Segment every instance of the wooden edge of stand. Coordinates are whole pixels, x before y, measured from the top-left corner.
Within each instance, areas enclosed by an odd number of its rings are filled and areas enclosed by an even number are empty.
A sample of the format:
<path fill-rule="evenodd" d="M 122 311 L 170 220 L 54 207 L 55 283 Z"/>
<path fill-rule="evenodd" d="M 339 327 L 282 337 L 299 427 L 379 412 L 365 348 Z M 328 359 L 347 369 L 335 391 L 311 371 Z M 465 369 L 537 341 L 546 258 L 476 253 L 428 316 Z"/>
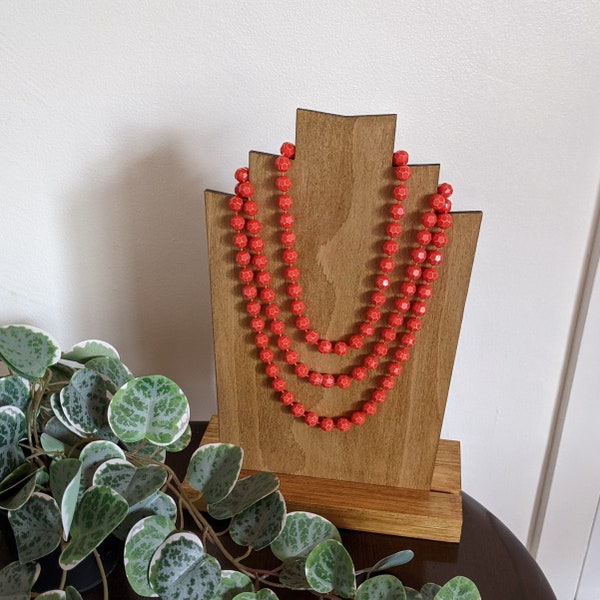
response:
<path fill-rule="evenodd" d="M 460 542 L 462 523 L 462 503 L 460 481 L 460 443 L 455 441 L 440 440 L 436 460 L 431 490 L 418 490 L 278 473 L 280 488 L 289 511 L 301 510 L 316 513 L 328 519 L 339 528 L 450 542 Z M 219 442 L 217 416 L 212 417 L 200 444 Z M 204 509 L 202 501 L 188 486 L 188 491 L 196 505 Z M 250 475 L 254 471 L 242 470 L 242 476 Z"/>

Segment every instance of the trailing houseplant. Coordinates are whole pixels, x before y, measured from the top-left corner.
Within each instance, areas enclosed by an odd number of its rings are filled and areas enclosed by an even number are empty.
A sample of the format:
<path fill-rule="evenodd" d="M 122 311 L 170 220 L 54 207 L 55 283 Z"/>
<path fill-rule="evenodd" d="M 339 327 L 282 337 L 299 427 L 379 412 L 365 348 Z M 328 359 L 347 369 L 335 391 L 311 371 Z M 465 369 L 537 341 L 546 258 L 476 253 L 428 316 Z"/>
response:
<path fill-rule="evenodd" d="M 0 327 L 0 361 L 5 365 L 0 380 L 0 507 L 6 511 L 16 542 L 18 559 L 0 569 L 1 598 L 28 600 L 40 571 L 39 559 L 56 552 L 63 577 L 58 589 L 44 591 L 36 597 L 45 600 L 82 598 L 77 590 L 65 584 L 66 574 L 92 555 L 104 574 L 98 548 L 109 535 L 122 540 L 125 570 L 131 586 L 139 595 L 168 599 L 263 600 L 277 597 L 277 588 L 304 590 L 329 598 L 432 600 L 475 600 L 480 597 L 474 583 L 461 576 L 442 585 L 428 584 L 418 591 L 406 587 L 394 576 L 382 572 L 412 559 L 412 551 L 402 551 L 383 559 L 369 569 L 357 572 L 336 527 L 321 516 L 303 512 L 287 512 L 276 475 L 259 473 L 239 479 L 244 453 L 238 446 L 222 443 L 203 445 L 194 452 L 187 468 L 187 487 L 165 463 L 166 453 L 180 451 L 190 442 L 189 403 L 176 383 L 163 376 L 134 377 L 111 345 L 97 340 L 85 340 L 63 353 L 53 336 L 24 324 Z M 257 570 L 244 564 L 251 552 L 268 547 L 282 564 L 272 571 Z M 211 521 L 191 502 L 190 489 L 203 496 Z M 194 521 L 198 534 L 183 529 L 184 512 Z M 239 545 L 248 549 L 241 557 L 230 549 Z M 218 533 L 211 524 L 215 521 L 225 523 Z M 222 534 L 226 531 L 234 544 L 224 543 Z M 108 598 L 107 581 L 103 575 L 104 595 Z"/>

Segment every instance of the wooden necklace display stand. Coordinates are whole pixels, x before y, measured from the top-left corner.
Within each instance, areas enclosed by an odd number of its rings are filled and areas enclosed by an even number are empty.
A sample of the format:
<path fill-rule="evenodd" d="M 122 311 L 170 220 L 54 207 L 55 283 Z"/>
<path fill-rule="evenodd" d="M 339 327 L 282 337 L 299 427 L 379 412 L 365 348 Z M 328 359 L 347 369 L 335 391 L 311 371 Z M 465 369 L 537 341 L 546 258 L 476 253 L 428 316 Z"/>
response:
<path fill-rule="evenodd" d="M 462 523 L 460 442 L 439 439 L 481 218 L 480 212 L 455 212 L 444 257 L 417 342 L 393 390 L 364 425 L 346 431 L 325 432 L 293 417 L 275 393 L 260 361 L 241 294 L 230 225 L 229 194 L 207 191 L 205 196 L 214 332 L 218 411 L 208 428 L 202 443 L 221 441 L 243 446 L 245 473 L 267 470 L 278 474 L 288 509 L 319 513 L 341 528 L 458 542 Z M 381 254 L 394 178 L 391 162 L 395 142 L 395 115 L 347 117 L 301 110 L 297 111 L 296 152 L 292 170 L 296 243 L 303 295 L 312 326 L 329 339 L 344 339 L 364 319 L 364 307 L 369 305 Z M 284 322 L 304 360 L 313 369 L 328 373 L 345 372 L 365 351 L 343 357 L 321 353 L 303 341 L 302 333 L 293 328 L 280 252 L 275 156 L 251 151 L 249 169 L 264 228 L 261 232 Z M 439 165 L 413 165 L 402 235 L 389 297 L 402 279 L 421 214 L 428 209 L 428 199 L 437 190 Z M 290 372 L 283 375 L 306 408 L 327 416 L 347 415 L 368 399 L 372 384 L 356 382 L 348 389 L 314 387 Z M 367 379 L 378 381 L 383 371 L 381 367 Z M 383 306 L 384 319 L 394 300 Z"/>

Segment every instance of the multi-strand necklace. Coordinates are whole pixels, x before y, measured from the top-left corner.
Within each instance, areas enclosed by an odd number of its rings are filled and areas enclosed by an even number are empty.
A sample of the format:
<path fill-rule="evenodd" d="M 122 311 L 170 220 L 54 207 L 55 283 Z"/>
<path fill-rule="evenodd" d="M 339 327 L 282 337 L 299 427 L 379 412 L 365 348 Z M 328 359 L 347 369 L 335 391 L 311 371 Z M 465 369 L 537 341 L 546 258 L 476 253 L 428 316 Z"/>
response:
<path fill-rule="evenodd" d="M 362 357 L 362 362 L 345 373 L 325 373 L 311 369 L 301 358 L 286 330 L 274 289 L 266 255 L 258 204 L 253 200 L 254 190 L 247 168 L 239 168 L 235 174 L 237 185 L 228 205 L 234 213 L 230 220 L 243 296 L 260 359 L 275 391 L 294 417 L 303 419 L 307 425 L 329 431 L 336 429 L 346 431 L 365 422 L 367 416 L 375 414 L 379 404 L 383 403 L 410 356 L 410 350 L 416 343 L 416 334 L 422 327 L 421 319 L 427 312 L 427 302 L 432 296 L 432 285 L 438 276 L 437 268 L 443 261 L 442 249 L 449 243 L 446 231 L 452 226 L 451 203 L 452 188 L 448 183 L 441 184 L 429 200 L 429 209 L 421 215 L 421 228 L 415 232 L 415 244 L 410 253 L 410 260 L 394 301 L 394 310 L 387 315 L 387 323 L 379 328 L 379 340 L 373 343 L 372 351 Z M 362 349 L 366 340 L 375 336 L 392 282 L 391 276 L 396 266 L 394 258 L 399 250 L 398 239 L 402 232 L 401 221 L 406 213 L 404 204 L 408 197 L 407 182 L 411 175 L 407 152 L 394 152 L 392 164 L 397 182 L 393 189 L 380 260 L 370 304 L 365 311 L 365 318 L 356 331 L 343 340 L 330 340 L 321 336 L 311 325 L 302 296 L 294 227 L 292 181 L 289 175 L 295 153 L 295 145 L 285 142 L 274 165 L 279 173 L 275 183 L 279 213 L 280 239 L 282 247 L 281 257 L 285 267 L 286 290 L 295 327 L 302 332 L 307 344 L 315 346 L 321 354 L 335 353 L 340 356 Z M 307 409 L 288 388 L 275 357 L 275 347 L 298 378 L 305 379 L 314 386 L 348 388 L 355 382 L 367 381 L 370 371 L 377 369 L 382 358 L 393 356 L 377 386 L 360 409 L 335 418 L 320 415 Z"/>

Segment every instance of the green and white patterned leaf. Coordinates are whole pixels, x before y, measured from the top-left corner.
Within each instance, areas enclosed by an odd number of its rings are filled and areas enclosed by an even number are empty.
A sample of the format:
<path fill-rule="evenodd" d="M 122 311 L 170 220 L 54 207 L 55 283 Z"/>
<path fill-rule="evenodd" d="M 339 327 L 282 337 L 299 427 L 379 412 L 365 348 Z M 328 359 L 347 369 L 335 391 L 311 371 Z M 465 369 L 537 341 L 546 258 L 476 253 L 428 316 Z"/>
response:
<path fill-rule="evenodd" d="M 0 448 L 13 446 L 26 436 L 27 431 L 26 418 L 24 414 L 19 408 L 12 406 L 2 406 L 0 409 Z"/>
<path fill-rule="evenodd" d="M 288 513 L 284 529 L 281 534 L 271 545 L 271 550 L 280 560 L 285 561 L 293 557 L 305 557 L 318 544 L 327 539 L 341 540 L 339 532 L 333 524 L 322 516 L 313 513 L 301 511 Z"/>
<path fill-rule="evenodd" d="M 243 450 L 238 446 L 225 443 L 211 443 L 199 447 L 192 456 L 189 462 L 187 470 L 187 479 L 190 486 L 195 489 L 202 492 L 207 503 L 211 504 L 221 500 L 229 494 L 237 482 L 243 462 Z"/>
<path fill-rule="evenodd" d="M 108 390 L 113 394 L 126 383 L 133 379 L 133 375 L 129 369 L 117 358 L 109 356 L 100 356 L 92 359 L 85 363 L 86 368 L 94 371 L 103 377 Z"/>
<path fill-rule="evenodd" d="M 11 375 L 0 378 L 0 406 L 14 406 L 25 412 L 26 408 L 31 396 L 29 382 L 24 378 L 18 375 Z"/>
<path fill-rule="evenodd" d="M 53 416 L 44 424 L 44 433 L 60 441 L 68 447 L 72 447 L 80 442 L 81 437 L 72 431 L 71 429 L 64 425 L 62 421 L 55 416 Z M 56 396 L 56 401 L 59 402 L 58 396 Z"/>
<path fill-rule="evenodd" d="M 408 587 L 405 586 L 405 588 L 406 600 L 423 600 L 421 594 L 416 590 L 412 588 Z"/>
<path fill-rule="evenodd" d="M 37 596 L 35 600 L 82 600 L 82 598 L 78 591 L 72 586 L 68 586 L 63 590 L 53 590 L 45 592 Z"/>
<path fill-rule="evenodd" d="M 68 539 L 69 534 L 79 496 L 81 477 L 81 461 L 74 458 L 66 458 L 59 460 L 55 460 L 50 464 L 49 482 L 52 495 L 60 507 L 64 540 Z"/>
<path fill-rule="evenodd" d="M 105 486 L 94 486 L 86 491 L 83 495 L 75 513 L 71 528 L 71 541 L 62 552 L 59 561 L 62 568 L 69 571 L 93 551 L 121 522 L 126 516 L 128 509 L 127 501 L 117 493 Z"/>
<path fill-rule="evenodd" d="M 311 588 L 306 578 L 305 565 L 306 567 L 306 557 L 296 557 L 285 561 L 279 576 L 279 579 L 282 584 L 291 589 L 302 590 L 309 590 Z"/>
<path fill-rule="evenodd" d="M 328 593 L 334 590 L 343 598 L 352 598 L 356 590 L 356 582 L 352 560 L 344 546 L 336 540 L 325 540 L 316 546 L 309 554 L 306 560 L 306 576 L 311 588 L 320 593 Z"/>
<path fill-rule="evenodd" d="M 128 580 L 131 586 L 136 593 L 143 596 L 158 596 L 150 584 L 148 577 L 150 561 L 156 550 L 175 529 L 175 524 L 171 519 L 161 516 L 153 515 L 140 520 L 133 526 L 126 539 L 124 550 L 124 565 Z"/>
<path fill-rule="evenodd" d="M 22 449 L 17 445 L 12 445 L 14 446 L 0 447 L 0 478 L 3 479 L 12 472 L 20 465 L 24 463 L 25 457 Z"/>
<path fill-rule="evenodd" d="M 480 594 L 474 583 L 468 578 L 461 576 L 457 576 L 452 579 L 442 586 L 435 596 L 435 600 L 481 600 Z"/>
<path fill-rule="evenodd" d="M 167 446 L 173 443 L 183 435 L 189 422 L 189 404 L 183 392 L 176 383 L 163 376 L 157 375 L 136 378 L 130 381 L 118 390 L 109 404 L 108 417 L 111 428 L 120 439 L 126 443 L 133 443 L 146 439 L 160 446 Z"/>
<path fill-rule="evenodd" d="M 434 600 L 435 597 L 440 590 L 441 586 L 437 584 L 433 583 L 426 583 L 420 590 L 419 600 Z"/>
<path fill-rule="evenodd" d="M 230 494 L 223 499 L 207 506 L 210 515 L 217 519 L 226 519 L 238 514 L 256 502 L 277 490 L 279 486 L 279 480 L 274 474 L 267 472 L 259 472 L 242 479 L 237 482 Z"/>
<path fill-rule="evenodd" d="M 29 463 L 25 462 L 19 466 L 11 473 L 0 482 L 0 508 L 7 510 L 16 510 L 25 504 L 35 490 L 36 484 L 36 475 L 41 469 L 35 467 Z"/>
<path fill-rule="evenodd" d="M 79 439 L 87 436 L 81 434 L 79 430 L 70 422 L 66 415 L 64 411 L 61 403 L 60 394 L 56 393 L 49 396 L 50 405 L 55 417 L 63 426 L 63 427 L 69 431 Z"/>
<path fill-rule="evenodd" d="M 39 564 L 31 562 L 24 565 L 17 561 L 10 563 L 0 570 L 0 600 L 29 600 L 32 588 L 39 575 L 41 568 Z"/>
<path fill-rule="evenodd" d="M 156 515 L 164 516 L 175 522 L 177 514 L 177 507 L 172 497 L 161 491 L 159 491 L 148 498 L 130 507 L 127 515 L 121 524 L 113 531 L 113 535 L 122 540 L 125 540 L 131 529 L 137 522 L 146 517 Z"/>
<path fill-rule="evenodd" d="M 195 534 L 188 532 L 177 532 L 168 537 L 159 547 L 151 560 L 149 580 L 152 587 L 162 600 L 200 600 L 211 598 L 215 595 L 220 583 L 221 569 L 217 559 L 205 553 L 201 541 Z"/>
<path fill-rule="evenodd" d="M 252 592 L 254 588 L 252 581 L 247 575 L 238 571 L 228 570 L 222 570 L 220 583 L 216 594 L 212 600 L 231 600 L 239 594 L 243 592 Z"/>
<path fill-rule="evenodd" d="M 74 374 L 70 382 L 60 393 L 60 401 L 64 414 L 75 431 L 83 436 L 92 436 L 108 424 L 106 416 L 108 403 L 106 386 L 101 376 L 97 373 L 88 369 L 81 369 Z"/>
<path fill-rule="evenodd" d="M 356 592 L 355 600 L 407 600 L 407 598 L 404 587 L 400 581 L 395 576 L 384 574 L 368 579 L 359 586 Z"/>
<path fill-rule="evenodd" d="M 174 453 L 179 452 L 186 448 L 191 441 L 192 435 L 191 427 L 188 423 L 182 435 L 176 440 L 171 444 L 164 446 L 166 452 Z"/>
<path fill-rule="evenodd" d="M 63 354 L 63 359 L 70 360 L 84 364 L 91 359 L 98 357 L 111 357 L 118 360 L 121 359 L 116 349 L 110 344 L 101 340 L 92 339 L 90 340 L 85 340 L 74 345 L 70 350 Z"/>
<path fill-rule="evenodd" d="M 266 547 L 279 536 L 284 526 L 286 517 L 286 505 L 281 492 L 277 491 L 265 497 L 235 516 L 230 524 L 229 531 L 232 540 L 239 545 L 251 547 L 256 551 Z"/>
<path fill-rule="evenodd" d="M 234 597 L 234 600 L 277 600 L 278 597 L 275 592 L 267 588 L 263 588 L 257 592 L 243 592 Z"/>
<path fill-rule="evenodd" d="M 403 550 L 383 558 L 371 567 L 359 571 L 355 574 L 369 573 L 391 569 L 391 568 L 405 564 L 411 561 L 414 557 L 414 552 L 410 550 Z"/>
<path fill-rule="evenodd" d="M 82 464 L 82 477 L 81 484 L 83 489 L 86 489 L 92 485 L 94 473 L 99 466 L 108 460 L 115 458 L 125 459 L 125 452 L 113 442 L 102 440 L 97 440 L 89 443 L 84 447 L 80 454 L 79 458 Z"/>
<path fill-rule="evenodd" d="M 141 457 L 150 458 L 155 461 L 164 463 L 166 459 L 166 448 L 162 446 L 158 446 L 147 441 L 141 442 L 143 443 L 126 444 L 127 451 L 137 456 Z"/>
<path fill-rule="evenodd" d="M 93 480 L 93 485 L 105 485 L 110 487 L 126 499 L 130 507 L 137 504 L 155 493 L 165 484 L 167 477 L 167 472 L 162 466 L 152 464 L 137 468 L 126 460 L 115 458 L 105 462 L 96 469 Z"/>
<path fill-rule="evenodd" d="M 51 552 L 59 545 L 62 531 L 60 510 L 54 499 L 48 495 L 36 492 L 29 499 L 19 510 L 9 511 L 9 521 L 14 532 L 20 562 L 25 563 L 45 556 Z"/>
<path fill-rule="evenodd" d="M 55 339 L 47 333 L 39 329 L 24 325 L 9 325 L 0 328 L 0 358 L 16 373 L 30 380 L 40 379 L 44 376 L 46 369 L 60 359 L 60 348 Z"/>

